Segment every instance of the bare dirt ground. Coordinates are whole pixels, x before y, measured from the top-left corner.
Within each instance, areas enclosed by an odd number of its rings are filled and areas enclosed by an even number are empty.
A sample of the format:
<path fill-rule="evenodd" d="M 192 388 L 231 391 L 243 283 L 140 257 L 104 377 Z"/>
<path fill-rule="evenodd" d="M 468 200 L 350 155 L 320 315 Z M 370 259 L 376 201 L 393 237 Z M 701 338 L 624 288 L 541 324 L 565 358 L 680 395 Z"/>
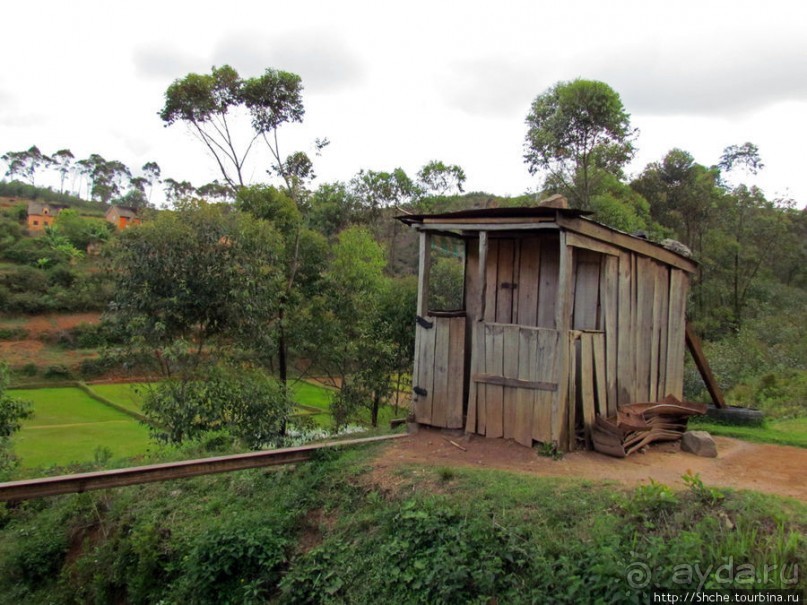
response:
<path fill-rule="evenodd" d="M 659 444 L 624 459 L 613 458 L 591 451 L 569 453 L 559 460 L 541 456 L 535 451 L 508 440 L 493 439 L 477 436 L 453 437 L 434 430 L 420 428 L 418 433 L 390 444 L 376 460 L 374 479 L 393 490 L 397 481 L 395 470 L 402 465 L 419 464 L 435 467 L 456 466 L 503 470 L 541 476 L 563 477 L 613 481 L 629 488 L 653 480 L 679 489 L 686 487 L 680 477 L 688 471 L 698 474 L 707 486 L 747 489 L 796 498 L 807 502 L 807 449 L 793 447 L 752 443 L 724 437 L 715 437 L 718 450 L 718 458 L 704 458 L 680 451 L 679 444 Z M 451 440 L 468 451 L 451 445 Z"/>
<path fill-rule="evenodd" d="M 90 324 L 95 324 L 99 322 L 100 317 L 100 313 L 96 312 L 84 312 L 86 313 L 54 314 L 36 315 L 25 318 L 25 322 L 19 325 L 29 331 L 29 338 L 36 338 L 41 335 L 71 329 L 83 323 Z"/>
<path fill-rule="evenodd" d="M 57 349 L 49 346 L 40 339 L 44 336 L 55 334 L 61 331 L 73 328 L 83 323 L 90 324 L 98 323 L 101 314 L 97 312 L 67 314 L 50 314 L 0 319 L 0 324 L 22 328 L 28 332 L 27 338 L 23 340 L 7 341 L 0 341 L 0 359 L 7 362 L 13 366 L 20 366 L 31 363 L 41 366 L 57 364 L 74 365 L 85 359 L 94 356 L 85 352 Z"/>

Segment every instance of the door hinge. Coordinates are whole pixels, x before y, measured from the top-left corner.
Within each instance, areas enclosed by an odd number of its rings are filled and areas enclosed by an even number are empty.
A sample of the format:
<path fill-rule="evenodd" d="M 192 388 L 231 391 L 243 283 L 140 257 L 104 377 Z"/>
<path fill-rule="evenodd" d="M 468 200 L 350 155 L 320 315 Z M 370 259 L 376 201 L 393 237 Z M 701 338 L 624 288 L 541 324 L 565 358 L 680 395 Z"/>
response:
<path fill-rule="evenodd" d="M 425 329 L 429 329 L 433 328 L 433 322 L 430 322 L 420 316 L 417 316 L 416 319 L 417 324 Z"/>

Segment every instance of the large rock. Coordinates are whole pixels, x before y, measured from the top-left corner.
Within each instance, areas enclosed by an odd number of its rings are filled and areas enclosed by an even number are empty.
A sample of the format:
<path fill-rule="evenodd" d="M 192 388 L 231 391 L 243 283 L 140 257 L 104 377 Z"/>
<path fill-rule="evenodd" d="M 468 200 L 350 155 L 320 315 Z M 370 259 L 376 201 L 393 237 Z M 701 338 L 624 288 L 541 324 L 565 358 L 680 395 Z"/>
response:
<path fill-rule="evenodd" d="M 706 457 L 717 457 L 717 450 L 715 442 L 708 432 L 696 430 L 697 431 L 688 431 L 684 433 L 681 443 L 681 449 L 699 456 Z"/>

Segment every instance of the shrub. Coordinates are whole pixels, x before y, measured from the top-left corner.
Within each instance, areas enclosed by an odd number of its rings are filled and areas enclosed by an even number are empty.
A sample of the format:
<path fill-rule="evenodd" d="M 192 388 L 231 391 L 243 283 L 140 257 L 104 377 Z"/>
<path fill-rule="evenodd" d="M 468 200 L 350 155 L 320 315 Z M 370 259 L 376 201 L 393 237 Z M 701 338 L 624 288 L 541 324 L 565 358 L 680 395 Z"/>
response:
<path fill-rule="evenodd" d="M 38 372 L 38 368 L 36 364 L 32 363 L 27 363 L 20 369 L 20 373 L 24 376 L 33 377 L 31 376 L 36 376 Z"/>
<path fill-rule="evenodd" d="M 183 560 L 183 576 L 177 595 L 183 602 L 219 604 L 241 603 L 265 603 L 279 581 L 287 559 L 286 552 L 289 540 L 263 518 L 259 519 L 248 516 L 230 517 L 206 529 L 198 535 L 189 553 Z"/>
<path fill-rule="evenodd" d="M 226 428 L 249 448 L 255 449 L 279 441 L 292 408 L 292 402 L 282 386 L 272 378 L 255 369 L 214 366 L 208 369 L 204 380 L 165 380 L 148 394 L 143 406 L 143 412 L 156 426 L 153 430 L 156 437 L 161 440 L 174 443 L 197 438 L 208 431 Z"/>
<path fill-rule="evenodd" d="M 16 263 L 28 265 L 33 265 L 41 258 L 47 256 L 48 250 L 47 243 L 41 238 L 22 238 L 6 248 L 3 252 L 3 258 Z"/>
<path fill-rule="evenodd" d="M 43 375 L 45 378 L 52 379 L 68 379 L 72 378 L 72 373 L 66 366 L 62 365 L 50 365 L 45 371 Z"/>
<path fill-rule="evenodd" d="M 47 292 L 48 286 L 48 275 L 43 271 L 33 267 L 23 266 L 3 276 L 3 284 L 13 293 L 34 293 L 41 294 Z"/>
<path fill-rule="evenodd" d="M 0 328 L 0 340 L 8 340 L 12 341 L 17 340 L 25 340 L 29 334 L 25 328 L 15 327 L 11 327 L 9 328 Z"/>
<path fill-rule="evenodd" d="M 94 378 L 103 375 L 117 365 L 116 361 L 105 357 L 100 357 L 98 358 L 88 359 L 82 360 L 79 366 L 79 373 L 84 378 Z"/>

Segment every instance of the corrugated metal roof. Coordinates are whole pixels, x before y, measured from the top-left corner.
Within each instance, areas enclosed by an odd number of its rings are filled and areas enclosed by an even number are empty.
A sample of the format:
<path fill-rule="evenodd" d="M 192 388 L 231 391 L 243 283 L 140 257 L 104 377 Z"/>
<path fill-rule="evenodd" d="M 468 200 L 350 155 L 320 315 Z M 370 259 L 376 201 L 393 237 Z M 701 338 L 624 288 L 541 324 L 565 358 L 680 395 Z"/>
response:
<path fill-rule="evenodd" d="M 464 210 L 446 213 L 410 215 L 402 215 L 395 218 L 407 224 L 421 223 L 426 219 L 442 219 L 449 220 L 472 219 L 489 219 L 493 220 L 504 218 L 532 218 L 553 217 L 559 214 L 566 217 L 575 218 L 592 214 L 592 212 L 574 209 L 567 209 L 542 206 L 534 207 L 516 207 L 482 208 Z"/>
<path fill-rule="evenodd" d="M 117 205 L 113 205 L 109 210 L 116 210 L 118 215 L 118 216 L 128 218 L 136 218 L 137 214 L 137 209 L 132 207 Z"/>

